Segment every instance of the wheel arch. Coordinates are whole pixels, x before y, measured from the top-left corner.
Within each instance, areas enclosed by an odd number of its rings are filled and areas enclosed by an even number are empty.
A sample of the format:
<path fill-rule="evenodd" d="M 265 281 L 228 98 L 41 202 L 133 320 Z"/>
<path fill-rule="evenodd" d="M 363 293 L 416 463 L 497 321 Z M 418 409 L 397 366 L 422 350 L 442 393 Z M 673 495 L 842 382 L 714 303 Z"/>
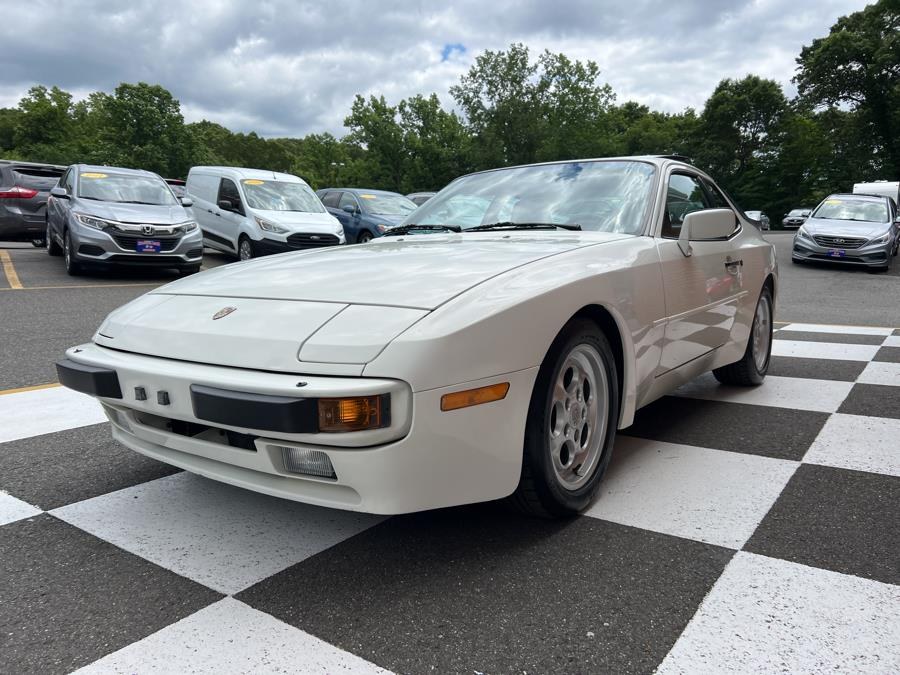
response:
<path fill-rule="evenodd" d="M 587 319 L 594 323 L 609 341 L 615 360 L 620 402 L 618 428 L 624 428 L 632 424 L 635 411 L 636 397 L 634 374 L 634 348 L 623 319 L 613 310 L 601 304 L 589 304 L 578 310 L 569 320 L 580 318 Z"/>

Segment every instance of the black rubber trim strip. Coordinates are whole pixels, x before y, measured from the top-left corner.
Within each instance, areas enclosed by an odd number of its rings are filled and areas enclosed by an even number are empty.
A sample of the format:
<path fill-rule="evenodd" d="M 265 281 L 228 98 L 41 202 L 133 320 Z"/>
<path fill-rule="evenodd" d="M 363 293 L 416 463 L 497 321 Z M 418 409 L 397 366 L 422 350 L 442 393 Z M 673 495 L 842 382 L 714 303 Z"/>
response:
<path fill-rule="evenodd" d="M 122 394 L 116 371 L 96 366 L 81 364 L 66 358 L 61 360 L 56 363 L 57 372 L 60 383 L 71 389 L 98 397 L 122 399 Z"/>
<path fill-rule="evenodd" d="M 318 410 L 317 399 L 307 398 L 300 398 L 235 391 L 194 384 L 190 387 L 194 415 L 199 419 L 224 425 L 287 433 L 318 433 Z"/>

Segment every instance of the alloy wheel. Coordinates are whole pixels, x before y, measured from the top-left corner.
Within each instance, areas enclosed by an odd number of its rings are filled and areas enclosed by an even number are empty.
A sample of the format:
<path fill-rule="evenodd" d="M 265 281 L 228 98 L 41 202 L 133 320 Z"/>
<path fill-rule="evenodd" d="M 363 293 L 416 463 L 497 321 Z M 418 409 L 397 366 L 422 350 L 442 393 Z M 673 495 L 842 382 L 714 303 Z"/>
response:
<path fill-rule="evenodd" d="M 242 239 L 239 244 L 239 260 L 244 261 L 251 259 L 253 255 L 252 247 L 250 241 L 246 239 Z"/>
<path fill-rule="evenodd" d="M 555 477 L 562 488 L 571 491 L 577 490 L 589 480 L 601 456 L 605 437 L 609 403 L 607 375 L 599 352 L 592 345 L 580 344 L 574 347 L 565 358 L 553 385 L 549 414 L 548 433 L 548 445 Z"/>
<path fill-rule="evenodd" d="M 771 306 L 768 295 L 763 294 L 760 298 L 754 319 L 752 331 L 753 351 L 754 362 L 758 371 L 762 372 L 766 367 L 769 356 L 769 350 L 771 339 Z"/>

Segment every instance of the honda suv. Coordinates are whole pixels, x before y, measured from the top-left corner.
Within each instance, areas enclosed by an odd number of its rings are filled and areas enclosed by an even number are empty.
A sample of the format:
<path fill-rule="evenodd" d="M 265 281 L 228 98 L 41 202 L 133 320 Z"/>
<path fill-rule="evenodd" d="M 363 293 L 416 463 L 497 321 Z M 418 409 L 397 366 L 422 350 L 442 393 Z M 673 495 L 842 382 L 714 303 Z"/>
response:
<path fill-rule="evenodd" d="M 53 256 L 63 255 L 68 273 L 77 274 L 87 266 L 129 265 L 162 268 L 174 268 L 186 274 L 198 271 L 202 260 L 203 249 L 201 231 L 187 209 L 193 204 L 189 198 L 177 199 L 161 177 L 152 172 L 100 166 L 73 165 L 66 170 L 56 187 L 51 188 L 47 208 L 46 233 L 48 253 Z"/>
<path fill-rule="evenodd" d="M 31 241 L 36 246 L 44 246 L 45 210 L 50 189 L 55 185 L 65 170 L 64 166 L 4 160 L 0 160 L 0 241 Z"/>

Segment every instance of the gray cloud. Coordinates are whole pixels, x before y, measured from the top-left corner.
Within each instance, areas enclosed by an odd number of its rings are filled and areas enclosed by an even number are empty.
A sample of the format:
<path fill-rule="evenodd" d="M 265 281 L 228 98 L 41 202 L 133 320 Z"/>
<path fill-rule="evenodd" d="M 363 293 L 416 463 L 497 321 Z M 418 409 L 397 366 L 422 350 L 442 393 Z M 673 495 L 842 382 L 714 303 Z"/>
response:
<path fill-rule="evenodd" d="M 207 118 L 239 131 L 255 131 L 267 136 L 329 131 L 339 135 L 354 94 L 384 94 L 390 102 L 418 93 L 437 92 L 446 106 L 452 104 L 448 91 L 483 49 L 502 49 L 512 42 L 525 42 L 535 53 L 547 49 L 597 61 L 620 101 L 631 99 L 668 112 L 701 106 L 720 79 L 754 73 L 777 80 L 792 94 L 790 82 L 801 46 L 826 33 L 838 16 L 863 8 L 864 0 L 705 0 L 700 2 L 563 0 L 552 4 L 541 0 L 469 0 L 439 5 L 418 0 L 299 2 L 272 0 L 251 3 L 232 0 L 134 0 L 126 5 L 97 0 L 54 2 L 42 0 L 17 5 L 14 20 L 0 25 L 5 64 L 0 69 L 0 106 L 14 105 L 33 83 L 59 86 L 81 96 L 92 90 L 110 91 L 120 82 L 145 81 L 165 85 L 180 101 L 188 121 Z M 452 50 L 443 59 L 446 44 L 466 47 Z"/>

